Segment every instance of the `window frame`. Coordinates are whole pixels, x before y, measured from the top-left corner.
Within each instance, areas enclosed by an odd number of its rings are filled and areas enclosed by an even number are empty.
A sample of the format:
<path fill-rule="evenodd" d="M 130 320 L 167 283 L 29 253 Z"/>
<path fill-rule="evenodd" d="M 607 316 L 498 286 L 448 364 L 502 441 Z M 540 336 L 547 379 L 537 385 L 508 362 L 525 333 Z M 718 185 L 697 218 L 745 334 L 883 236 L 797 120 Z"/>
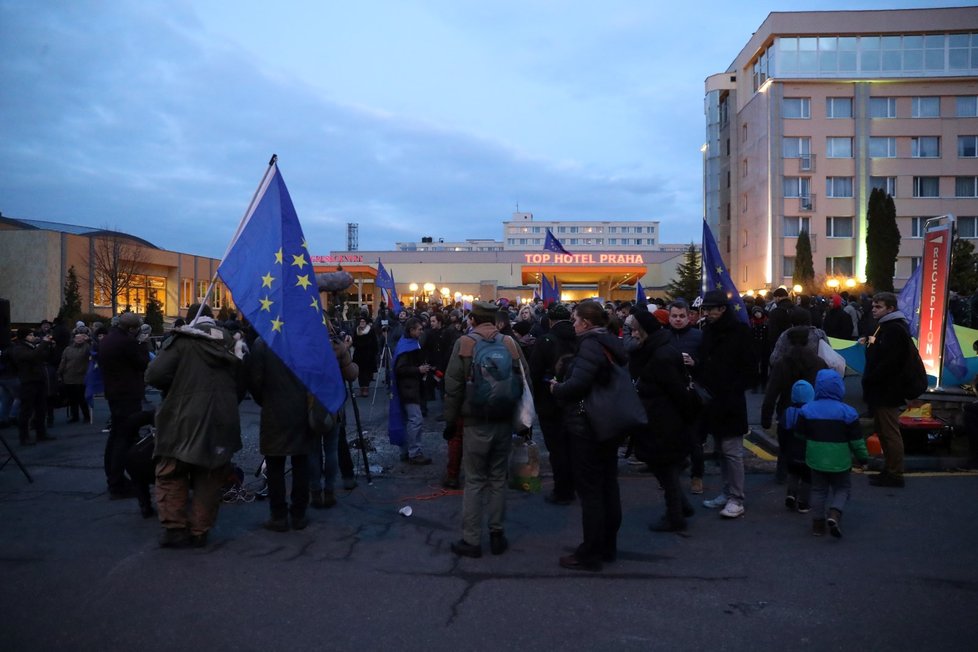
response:
<path fill-rule="evenodd" d="M 869 119 L 897 119 L 897 103 L 895 97 L 870 97 L 868 105 Z M 878 103 L 885 100 L 886 106 L 886 115 L 873 115 L 873 110 L 874 102 Z"/>
<path fill-rule="evenodd" d="M 911 118 L 918 119 L 931 119 L 940 118 L 941 114 L 940 101 L 940 96 L 913 96 L 911 104 Z M 932 115 L 930 113 L 922 114 L 922 109 L 926 106 L 930 106 L 932 100 L 936 100 L 936 114 Z"/>
<path fill-rule="evenodd" d="M 826 216 L 825 237 L 836 239 L 851 239 L 855 236 L 854 223 L 854 218 L 851 216 Z M 838 224 L 848 223 L 848 233 L 843 235 L 837 235 L 836 232 L 838 229 L 836 225 L 838 220 Z"/>
<path fill-rule="evenodd" d="M 853 181 L 853 177 L 849 176 L 826 176 L 826 198 L 852 199 L 854 195 Z M 836 194 L 836 184 L 841 180 L 848 180 L 848 194 Z"/>
<path fill-rule="evenodd" d="M 918 158 L 937 159 L 941 157 L 941 147 L 940 136 L 916 136 L 911 138 L 911 158 Z M 921 154 L 921 145 L 924 143 L 929 143 L 932 141 L 936 148 L 936 153 L 932 154 Z"/>
<path fill-rule="evenodd" d="M 849 159 L 853 158 L 853 138 L 844 136 L 826 136 L 826 158 L 839 159 Z M 839 155 L 835 153 L 835 147 L 841 143 L 848 146 L 848 153 L 844 155 Z"/>
<path fill-rule="evenodd" d="M 832 97 L 826 97 L 826 119 L 853 119 L 853 98 L 850 96 L 834 96 Z M 848 106 L 848 115 L 835 115 L 837 111 L 836 106 L 837 102 Z"/>
<path fill-rule="evenodd" d="M 784 97 L 782 100 L 782 119 L 811 119 L 811 97 Z M 799 116 L 787 115 L 786 108 L 788 101 L 796 101 L 800 102 L 799 107 Z"/>
<path fill-rule="evenodd" d="M 932 175 L 920 175 L 913 177 L 913 198 L 940 198 L 940 177 Z M 922 194 L 922 185 L 925 180 L 929 180 L 931 179 L 936 180 L 936 194 L 932 195 L 928 195 Z"/>

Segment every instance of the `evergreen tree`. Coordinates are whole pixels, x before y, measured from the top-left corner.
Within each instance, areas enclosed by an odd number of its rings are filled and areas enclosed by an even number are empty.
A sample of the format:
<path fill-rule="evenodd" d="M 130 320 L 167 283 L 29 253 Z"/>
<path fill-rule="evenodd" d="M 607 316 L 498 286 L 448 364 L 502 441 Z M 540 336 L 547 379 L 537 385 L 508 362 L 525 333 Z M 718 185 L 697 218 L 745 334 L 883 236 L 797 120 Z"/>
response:
<path fill-rule="evenodd" d="M 79 289 L 79 281 L 73 264 L 67 272 L 63 288 L 63 303 L 59 311 L 58 316 L 67 321 L 75 321 L 81 313 L 81 299 Z"/>
<path fill-rule="evenodd" d="M 949 288 L 956 290 L 961 296 L 973 294 L 978 288 L 978 257 L 975 253 L 974 245 L 967 240 L 959 238 L 954 241 L 953 247 L 949 283 Z"/>
<path fill-rule="evenodd" d="M 795 263 L 794 271 L 792 279 L 792 284 L 802 286 L 804 292 L 808 294 L 812 293 L 814 289 L 814 280 L 815 276 L 810 237 L 807 230 L 802 230 L 799 235 L 796 242 Z"/>
<path fill-rule="evenodd" d="M 677 267 L 677 278 L 670 281 L 666 288 L 666 292 L 672 300 L 683 298 L 690 302 L 700 295 L 702 286 L 702 262 L 701 257 L 694 244 L 691 242 L 684 254 L 684 262 Z"/>
<path fill-rule="evenodd" d="M 896 261 L 899 251 L 901 237 L 897 226 L 895 205 L 891 196 L 881 189 L 873 188 L 869 199 L 867 211 L 867 230 L 866 234 L 867 258 L 865 271 L 868 285 L 877 292 L 894 290 L 893 282 Z"/>
<path fill-rule="evenodd" d="M 154 335 L 163 335 L 163 324 L 164 318 L 160 302 L 154 298 L 150 298 L 147 302 L 144 322 L 150 326 Z"/>

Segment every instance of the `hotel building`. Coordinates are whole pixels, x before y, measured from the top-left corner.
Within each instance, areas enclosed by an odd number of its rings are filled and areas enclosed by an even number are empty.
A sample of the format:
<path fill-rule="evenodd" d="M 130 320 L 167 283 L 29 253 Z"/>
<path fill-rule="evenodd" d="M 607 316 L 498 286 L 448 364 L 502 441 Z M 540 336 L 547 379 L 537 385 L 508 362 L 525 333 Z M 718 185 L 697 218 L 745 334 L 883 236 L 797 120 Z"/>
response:
<path fill-rule="evenodd" d="M 705 215 L 740 291 L 791 285 L 797 238 L 802 230 L 810 234 L 817 281 L 865 279 L 867 203 L 872 188 L 883 188 L 894 197 L 902 240 L 894 282 L 900 288 L 921 257 L 923 222 L 930 216 L 955 214 L 960 238 L 978 237 L 978 7 L 931 9 L 770 13 L 725 72 L 708 77 L 705 84 L 706 141 L 703 147 Z"/>

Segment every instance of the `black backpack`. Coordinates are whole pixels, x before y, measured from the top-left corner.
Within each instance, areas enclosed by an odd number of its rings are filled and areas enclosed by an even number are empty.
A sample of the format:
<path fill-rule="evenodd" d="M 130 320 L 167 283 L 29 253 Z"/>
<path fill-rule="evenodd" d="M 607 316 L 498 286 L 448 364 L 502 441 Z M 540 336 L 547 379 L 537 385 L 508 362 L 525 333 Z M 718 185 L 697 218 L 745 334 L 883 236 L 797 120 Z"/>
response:
<path fill-rule="evenodd" d="M 903 399 L 910 400 L 916 399 L 928 389 L 928 377 L 924 366 L 917 349 L 911 345 L 910 349 L 906 357 L 902 377 Z"/>

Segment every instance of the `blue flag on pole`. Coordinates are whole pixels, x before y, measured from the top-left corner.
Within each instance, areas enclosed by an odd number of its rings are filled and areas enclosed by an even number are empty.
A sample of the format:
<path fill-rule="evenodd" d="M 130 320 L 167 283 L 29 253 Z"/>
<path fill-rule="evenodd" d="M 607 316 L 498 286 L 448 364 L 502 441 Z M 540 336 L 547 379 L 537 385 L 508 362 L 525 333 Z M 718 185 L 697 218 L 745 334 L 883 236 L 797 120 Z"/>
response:
<path fill-rule="evenodd" d="M 646 306 L 648 305 L 648 300 L 643 287 L 640 282 L 636 281 L 636 290 L 635 305 Z"/>
<path fill-rule="evenodd" d="M 544 273 L 541 277 L 541 298 L 546 308 L 554 302 L 553 289 L 549 280 Z"/>
<path fill-rule="evenodd" d="M 383 291 L 387 303 L 392 312 L 396 316 L 400 313 L 401 309 L 400 303 L 396 291 L 395 283 L 393 277 L 384 267 L 379 258 L 378 260 L 378 270 L 375 282 L 376 287 Z"/>
<path fill-rule="evenodd" d="M 267 344 L 327 410 L 336 411 L 342 406 L 347 392 L 333 351 L 315 276 L 304 237 L 290 195 L 274 160 L 217 272 L 232 293 L 235 304 Z"/>
<path fill-rule="evenodd" d="M 544 250 L 567 255 L 571 255 L 562 245 L 558 239 L 554 236 L 549 228 L 547 228 L 544 246 Z"/>
<path fill-rule="evenodd" d="M 908 318 L 910 335 L 919 338 L 922 265 L 918 265 L 898 296 L 898 308 Z M 945 320 L 945 336 L 943 362 L 943 369 L 953 375 L 958 383 L 967 382 L 966 376 L 968 372 L 967 363 L 953 327 L 953 319 L 949 311 Z"/>
<path fill-rule="evenodd" d="M 702 251 L 703 259 L 703 292 L 711 290 L 722 290 L 727 295 L 730 305 L 735 312 L 739 320 L 746 324 L 749 320 L 748 312 L 741 296 L 734 284 L 725 266 L 712 233 L 705 219 L 703 225 Z"/>

